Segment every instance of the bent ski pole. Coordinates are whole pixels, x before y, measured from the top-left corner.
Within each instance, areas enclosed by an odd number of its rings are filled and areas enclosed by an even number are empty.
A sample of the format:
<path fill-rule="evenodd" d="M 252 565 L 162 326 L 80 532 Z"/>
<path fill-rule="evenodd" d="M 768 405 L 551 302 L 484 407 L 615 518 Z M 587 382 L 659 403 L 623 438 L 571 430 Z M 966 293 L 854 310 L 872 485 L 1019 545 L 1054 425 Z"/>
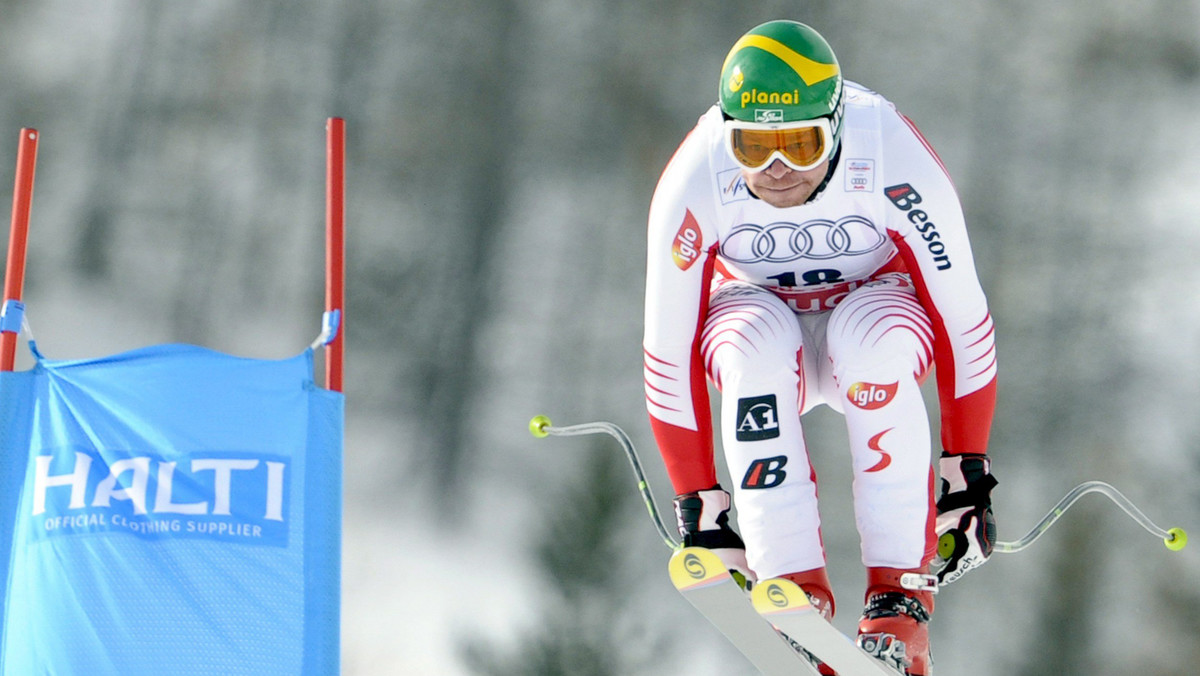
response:
<path fill-rule="evenodd" d="M 1186 546 L 1188 538 L 1185 529 L 1177 527 L 1163 530 L 1142 513 L 1134 504 L 1114 487 L 1101 481 L 1093 481 L 1080 484 L 1066 494 L 1033 529 L 1016 541 L 1000 541 L 995 544 L 994 553 L 1015 553 L 1026 549 L 1038 539 L 1077 501 L 1085 494 L 1095 492 L 1105 495 L 1150 533 L 1162 538 L 1166 547 L 1174 551 L 1182 550 Z M 639 483 L 639 489 L 646 503 L 650 516 L 663 539 L 674 550 L 680 546 L 670 534 L 656 507 L 636 451 L 631 441 L 621 428 L 610 422 L 596 422 L 564 427 L 554 427 L 548 417 L 540 415 L 534 417 L 529 424 L 530 433 L 539 438 L 550 436 L 573 436 L 595 434 L 607 434 L 613 436 L 624 449 Z"/>
<path fill-rule="evenodd" d="M 648 482 L 642 469 L 638 455 L 632 442 L 623 430 L 615 424 L 607 422 L 595 422 L 562 427 L 553 427 L 549 418 L 543 415 L 539 415 L 530 420 L 529 429 L 532 435 L 538 438 L 544 438 L 548 436 L 575 436 L 597 434 L 607 434 L 615 438 L 624 450 L 637 479 L 639 489 L 652 521 L 665 543 L 673 550 L 679 549 L 680 545 L 673 537 L 663 521 L 657 508 Z"/>
<path fill-rule="evenodd" d="M 1187 543 L 1187 533 L 1181 528 L 1162 529 L 1148 518 L 1127 498 L 1111 485 L 1100 481 L 1090 481 L 1077 486 L 1069 492 L 1046 515 L 1035 527 L 1018 540 L 1009 542 L 1001 541 L 996 543 L 994 551 L 998 553 L 1013 553 L 1021 551 L 1028 547 L 1039 538 L 1047 530 L 1083 495 L 1093 492 L 1101 493 L 1110 499 L 1147 531 L 1163 539 L 1166 547 L 1173 551 L 1183 550 Z"/>

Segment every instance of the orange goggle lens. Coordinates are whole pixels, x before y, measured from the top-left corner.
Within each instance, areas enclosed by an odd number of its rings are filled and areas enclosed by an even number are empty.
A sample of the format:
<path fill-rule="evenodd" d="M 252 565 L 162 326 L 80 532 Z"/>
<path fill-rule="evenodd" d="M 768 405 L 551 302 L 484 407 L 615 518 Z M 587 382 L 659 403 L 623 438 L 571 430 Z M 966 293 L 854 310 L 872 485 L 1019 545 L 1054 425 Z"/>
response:
<path fill-rule="evenodd" d="M 735 128 L 729 130 L 730 138 L 730 146 L 737 161 L 749 169 L 757 169 L 766 165 L 774 153 L 778 152 L 791 164 L 798 168 L 808 169 L 816 166 L 824 159 L 826 144 L 825 135 L 821 127 L 814 126 L 789 129 L 761 130 L 757 129 Z"/>

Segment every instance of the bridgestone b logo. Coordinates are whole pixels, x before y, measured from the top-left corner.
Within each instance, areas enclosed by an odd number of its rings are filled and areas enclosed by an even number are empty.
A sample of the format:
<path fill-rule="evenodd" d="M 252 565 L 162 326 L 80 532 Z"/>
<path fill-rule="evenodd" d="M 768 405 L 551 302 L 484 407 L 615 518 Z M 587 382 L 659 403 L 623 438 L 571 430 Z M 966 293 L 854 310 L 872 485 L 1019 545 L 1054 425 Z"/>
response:
<path fill-rule="evenodd" d="M 741 485 L 742 489 L 763 489 L 772 488 L 783 483 L 787 474 L 783 469 L 789 459 L 783 455 L 755 460 L 746 472 Z"/>

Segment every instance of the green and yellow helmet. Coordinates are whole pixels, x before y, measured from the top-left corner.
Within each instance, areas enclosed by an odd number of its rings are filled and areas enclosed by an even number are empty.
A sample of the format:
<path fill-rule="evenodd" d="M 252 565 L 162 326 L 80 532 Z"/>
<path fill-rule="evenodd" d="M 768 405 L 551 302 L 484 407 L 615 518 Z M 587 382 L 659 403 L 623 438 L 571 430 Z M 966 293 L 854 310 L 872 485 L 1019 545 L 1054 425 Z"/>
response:
<path fill-rule="evenodd" d="M 777 20 L 759 25 L 745 34 L 735 43 L 725 59 L 720 76 L 719 105 L 727 119 L 750 123 L 778 124 L 828 117 L 833 131 L 833 145 L 835 149 L 842 138 L 843 80 L 837 59 L 825 39 L 811 27 L 795 21 Z"/>

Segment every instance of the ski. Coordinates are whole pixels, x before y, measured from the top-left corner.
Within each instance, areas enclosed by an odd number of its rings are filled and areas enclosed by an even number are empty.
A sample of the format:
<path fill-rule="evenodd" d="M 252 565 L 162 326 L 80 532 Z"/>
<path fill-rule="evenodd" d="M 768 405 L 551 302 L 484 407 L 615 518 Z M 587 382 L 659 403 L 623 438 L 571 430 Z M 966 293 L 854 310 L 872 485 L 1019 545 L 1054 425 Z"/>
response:
<path fill-rule="evenodd" d="M 776 578 L 763 581 L 754 587 L 751 594 L 753 607 L 761 617 L 809 651 L 841 676 L 904 676 L 901 672 L 893 669 L 864 652 L 847 636 L 821 617 L 810 604 L 806 595 L 801 588 L 789 580 Z"/>
<path fill-rule="evenodd" d="M 756 612 L 743 590 L 733 578 L 717 555 L 707 549 L 696 547 L 685 547 L 675 553 L 668 564 L 671 581 L 684 597 L 698 610 L 765 676 L 818 676 L 818 672 L 800 647 L 790 642 Z"/>

